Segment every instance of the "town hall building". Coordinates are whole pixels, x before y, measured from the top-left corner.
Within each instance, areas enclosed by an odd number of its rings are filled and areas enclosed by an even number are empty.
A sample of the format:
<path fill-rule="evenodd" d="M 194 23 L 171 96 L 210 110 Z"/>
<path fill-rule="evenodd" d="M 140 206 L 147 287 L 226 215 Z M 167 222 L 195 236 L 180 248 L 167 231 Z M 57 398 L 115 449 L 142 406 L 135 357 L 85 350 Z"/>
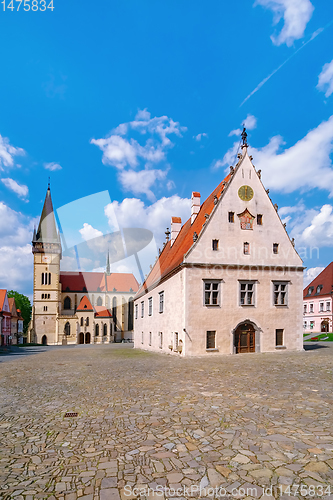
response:
<path fill-rule="evenodd" d="M 49 185 L 47 192 L 38 228 L 33 234 L 32 249 L 34 257 L 33 300 L 32 316 L 28 332 L 28 342 L 35 342 L 45 344 L 73 344 L 102 343 L 132 339 L 133 331 L 133 299 L 140 286 L 132 273 L 110 273 L 109 254 L 107 259 L 106 272 L 60 271 L 60 265 L 62 250 L 60 236 L 56 226 L 50 189 Z"/>
<path fill-rule="evenodd" d="M 192 192 L 191 216 L 183 226 L 180 217 L 171 217 L 171 234 L 167 231 L 167 242 L 146 279 L 134 299 L 134 344 L 136 348 L 186 356 L 270 352 L 281 350 L 295 351 L 303 349 L 302 314 L 303 264 L 277 212 L 278 208 L 271 200 L 261 181 L 261 172 L 256 170 L 249 155 L 244 128 L 242 150 L 237 164 L 202 204 L 199 192 Z"/>

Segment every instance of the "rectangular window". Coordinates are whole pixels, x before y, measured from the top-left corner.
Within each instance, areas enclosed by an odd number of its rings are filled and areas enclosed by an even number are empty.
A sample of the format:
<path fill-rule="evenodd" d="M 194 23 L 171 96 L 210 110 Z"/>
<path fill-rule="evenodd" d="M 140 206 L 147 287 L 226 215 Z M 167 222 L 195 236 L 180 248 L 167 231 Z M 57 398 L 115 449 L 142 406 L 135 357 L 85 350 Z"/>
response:
<path fill-rule="evenodd" d="M 51 285 L 51 273 L 48 274 L 49 279 L 48 280 L 48 284 Z"/>
<path fill-rule="evenodd" d="M 324 310 L 324 304 L 322 301 L 319 305 L 320 307 L 319 308 L 319 312 L 323 312 Z"/>
<path fill-rule="evenodd" d="M 148 313 L 150 317 L 152 314 L 152 306 L 153 302 L 152 302 L 153 300 L 151 296 L 148 300 Z"/>
<path fill-rule="evenodd" d="M 275 305 L 279 306 L 283 305 L 283 306 L 287 305 L 287 283 L 283 282 L 273 282 L 274 306 Z"/>
<path fill-rule="evenodd" d="M 282 329 L 277 329 L 275 330 L 276 336 L 276 346 L 283 346 L 283 334 L 284 330 Z"/>
<path fill-rule="evenodd" d="M 152 332 L 149 332 L 149 346 L 151 346 L 152 342 Z"/>
<path fill-rule="evenodd" d="M 309 312 L 312 313 L 314 312 L 314 306 L 315 305 L 311 304 L 309 306 Z"/>
<path fill-rule="evenodd" d="M 213 251 L 217 251 L 218 250 L 218 246 L 219 240 L 214 239 L 213 241 L 212 239 L 212 249 Z"/>
<path fill-rule="evenodd" d="M 314 321 L 310 321 L 310 329 L 313 329 L 314 327 Z"/>
<path fill-rule="evenodd" d="M 278 243 L 273 243 L 273 254 L 278 254 L 279 243 L 278 245 Z"/>
<path fill-rule="evenodd" d="M 135 307 L 135 319 L 138 319 L 138 304 L 136 304 Z"/>
<path fill-rule="evenodd" d="M 303 328 L 306 329 L 307 329 L 307 321 L 304 321 Z"/>
<path fill-rule="evenodd" d="M 216 331 L 207 331 L 206 334 L 206 349 L 215 349 L 216 347 Z"/>
<path fill-rule="evenodd" d="M 306 313 L 307 313 L 307 304 L 304 304 L 303 308 L 304 308 L 303 312 Z"/>
<path fill-rule="evenodd" d="M 159 313 L 163 313 L 164 311 L 164 291 L 159 293 Z"/>
<path fill-rule="evenodd" d="M 244 242 L 243 251 L 243 252 L 245 255 L 249 255 L 250 253 L 250 244 L 248 242 Z"/>
<path fill-rule="evenodd" d="M 159 331 L 160 343 L 159 347 L 162 349 L 163 345 L 163 334 L 164 333 L 160 332 Z"/>
<path fill-rule="evenodd" d="M 229 212 L 228 215 L 228 219 L 229 223 L 234 223 L 234 212 Z"/>
<path fill-rule="evenodd" d="M 178 348 L 179 339 L 178 334 L 179 333 L 175 332 L 174 337 L 174 350 L 176 351 Z"/>
<path fill-rule="evenodd" d="M 144 303 L 142 300 L 141 305 L 141 318 L 145 317 L 144 316 Z"/>
<path fill-rule="evenodd" d="M 331 302 L 326 302 L 326 311 L 330 311 L 331 310 L 330 303 Z"/>
<path fill-rule="evenodd" d="M 44 285 L 44 273 L 42 273 L 41 276 L 41 284 Z"/>
<path fill-rule="evenodd" d="M 262 222 L 263 218 L 262 214 L 257 214 L 257 225 L 262 225 Z"/>
<path fill-rule="evenodd" d="M 246 281 L 242 281 L 244 282 L 240 282 L 240 305 L 247 306 L 253 306 L 255 303 L 255 286 L 254 282 Z"/>
<path fill-rule="evenodd" d="M 144 333 L 142 330 L 141 340 L 141 344 L 145 343 L 144 342 Z"/>
<path fill-rule="evenodd" d="M 48 306 L 44 306 L 44 311 L 47 311 L 48 308 L 46 307 Z"/>
<path fill-rule="evenodd" d="M 204 280 L 204 305 L 211 306 L 219 306 L 220 304 L 220 282 L 218 281 L 208 281 Z"/>

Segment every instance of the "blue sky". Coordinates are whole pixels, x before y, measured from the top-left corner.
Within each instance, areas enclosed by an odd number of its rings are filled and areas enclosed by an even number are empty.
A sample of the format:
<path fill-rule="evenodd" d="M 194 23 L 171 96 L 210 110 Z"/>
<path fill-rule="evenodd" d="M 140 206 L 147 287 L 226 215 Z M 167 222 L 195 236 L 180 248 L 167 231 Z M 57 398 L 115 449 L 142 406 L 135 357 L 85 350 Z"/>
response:
<path fill-rule="evenodd" d="M 32 257 L 30 244 L 33 226 L 39 220 L 49 175 L 54 205 L 63 214 L 62 224 L 77 242 L 107 232 L 115 219 L 125 227 L 146 227 L 154 233 L 156 245 L 160 246 L 171 215 L 181 215 L 184 222 L 189 214 L 189 199 L 193 190 L 200 191 L 203 200 L 224 177 L 226 168 L 233 163 L 239 139 L 238 129 L 246 122 L 255 165 L 262 170 L 262 179 L 279 211 L 304 260 L 307 280 L 332 260 L 333 232 L 333 172 L 332 163 L 333 123 L 333 4 L 324 0 L 190 1 L 119 1 L 53 0 L 54 9 L 43 12 L 0 10 L 0 39 L 2 50 L 0 88 L 0 286 L 32 294 Z M 85 203 L 74 201 L 92 195 Z M 75 263 L 68 261 L 63 264 L 70 269 Z"/>

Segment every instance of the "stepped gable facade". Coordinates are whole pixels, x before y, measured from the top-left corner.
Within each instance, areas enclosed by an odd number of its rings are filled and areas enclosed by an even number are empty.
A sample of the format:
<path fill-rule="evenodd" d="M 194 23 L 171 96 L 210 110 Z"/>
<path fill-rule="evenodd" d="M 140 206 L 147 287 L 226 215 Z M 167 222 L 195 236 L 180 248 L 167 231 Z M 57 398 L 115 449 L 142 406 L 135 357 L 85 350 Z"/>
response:
<path fill-rule="evenodd" d="M 132 273 L 110 273 L 109 255 L 105 272 L 77 272 L 60 270 L 60 264 L 62 257 L 62 250 L 60 236 L 58 232 L 54 215 L 50 187 L 48 187 L 38 229 L 33 231 L 32 251 L 34 256 L 34 272 L 32 317 L 28 332 L 28 341 L 46 344 L 105 343 L 126 339 L 131 339 L 133 334 L 133 299 L 140 286 Z M 91 310 L 83 307 L 88 300 Z"/>
<path fill-rule="evenodd" d="M 333 261 L 304 289 L 303 294 L 303 323 L 304 333 L 308 334 L 325 333 L 333 333 Z"/>
<path fill-rule="evenodd" d="M 303 265 L 286 230 L 261 181 L 261 175 L 256 170 L 248 153 L 245 135 L 237 164 L 204 202 L 200 204 L 200 193 L 192 192 L 191 216 L 183 226 L 178 216 L 171 218 L 171 239 L 168 230 L 165 246 L 135 298 L 134 343 L 137 348 L 188 356 L 244 353 L 249 352 L 269 352 L 279 350 L 299 350 L 303 349 L 302 328 L 302 309 Z"/>

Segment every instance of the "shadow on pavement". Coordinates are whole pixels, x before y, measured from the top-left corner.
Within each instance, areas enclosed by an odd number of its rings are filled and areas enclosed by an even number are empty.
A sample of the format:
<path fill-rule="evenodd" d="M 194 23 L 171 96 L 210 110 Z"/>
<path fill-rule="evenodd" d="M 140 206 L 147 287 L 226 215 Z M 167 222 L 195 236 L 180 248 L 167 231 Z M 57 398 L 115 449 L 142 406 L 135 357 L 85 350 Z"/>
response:
<path fill-rule="evenodd" d="M 303 344 L 303 347 L 305 351 L 310 351 L 320 349 L 326 349 L 330 347 L 330 346 L 317 343 L 310 343 L 308 342 Z"/>

